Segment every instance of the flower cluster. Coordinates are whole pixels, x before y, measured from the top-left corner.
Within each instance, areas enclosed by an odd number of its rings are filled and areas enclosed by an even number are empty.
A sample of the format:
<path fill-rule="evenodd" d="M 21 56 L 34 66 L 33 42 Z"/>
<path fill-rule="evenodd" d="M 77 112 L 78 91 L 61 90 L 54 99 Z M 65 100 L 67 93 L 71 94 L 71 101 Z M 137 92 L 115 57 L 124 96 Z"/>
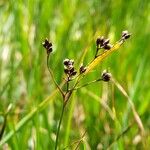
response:
<path fill-rule="evenodd" d="M 102 35 L 101 37 L 98 37 L 96 41 L 97 48 L 100 48 L 98 49 L 102 48 L 106 50 L 108 50 L 112 48 L 112 46 L 109 42 L 111 41 L 109 39 L 105 39 Z"/>
<path fill-rule="evenodd" d="M 75 71 L 74 66 L 74 60 L 70 59 L 65 59 L 63 63 L 64 63 L 64 71 L 65 73 L 69 78 L 76 75 L 77 73 L 77 71 Z"/>
<path fill-rule="evenodd" d="M 110 73 L 105 70 L 102 72 L 102 73 L 101 77 L 103 81 L 107 82 L 110 81 L 111 77 L 112 77 L 111 73 Z"/>
<path fill-rule="evenodd" d="M 52 43 L 48 41 L 47 37 L 43 43 L 42 42 L 43 47 L 47 50 L 47 55 L 49 55 L 52 51 Z"/>
<path fill-rule="evenodd" d="M 122 32 L 122 38 L 120 39 L 125 40 L 129 38 L 130 38 L 131 34 L 126 30 Z"/>
<path fill-rule="evenodd" d="M 84 64 L 81 64 L 80 67 L 79 71 L 80 73 L 81 74 L 85 72 L 87 68 L 82 65 Z"/>

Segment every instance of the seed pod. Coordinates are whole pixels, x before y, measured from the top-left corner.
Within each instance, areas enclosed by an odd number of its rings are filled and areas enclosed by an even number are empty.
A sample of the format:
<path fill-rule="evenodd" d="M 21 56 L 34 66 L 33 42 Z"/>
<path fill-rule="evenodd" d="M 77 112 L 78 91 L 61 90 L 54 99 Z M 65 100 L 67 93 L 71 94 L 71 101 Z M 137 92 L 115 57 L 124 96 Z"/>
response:
<path fill-rule="evenodd" d="M 69 59 L 65 59 L 63 62 L 65 66 L 68 66 L 70 60 Z"/>
<path fill-rule="evenodd" d="M 127 34 L 124 38 L 126 39 L 130 38 L 131 34 Z"/>
<path fill-rule="evenodd" d="M 106 44 L 108 45 L 104 45 L 104 49 L 106 50 L 110 50 L 112 47 L 112 45 L 110 44 Z"/>
<path fill-rule="evenodd" d="M 51 53 L 52 51 L 52 43 L 48 41 L 47 37 L 43 43 L 42 42 L 43 47 L 47 50 L 47 54 Z"/>
<path fill-rule="evenodd" d="M 105 39 L 103 43 L 104 46 L 108 44 L 110 41 L 110 39 Z"/>
<path fill-rule="evenodd" d="M 111 78 L 111 74 L 109 73 L 105 70 L 104 70 L 101 76 L 103 81 L 107 82 L 110 81 Z"/>
<path fill-rule="evenodd" d="M 65 75 L 66 74 L 70 73 L 68 72 L 70 71 L 66 68 L 64 68 Z"/>
<path fill-rule="evenodd" d="M 71 73 L 74 72 L 74 67 L 72 66 L 73 67 L 69 69 L 71 70 L 69 70 Z"/>
<path fill-rule="evenodd" d="M 73 65 L 69 65 L 67 66 L 68 70 L 71 70 L 75 67 Z"/>
<path fill-rule="evenodd" d="M 86 71 L 86 67 L 82 66 L 84 65 L 82 63 L 79 70 L 80 74 L 84 73 Z"/>
<path fill-rule="evenodd" d="M 53 52 L 52 51 L 52 47 L 49 47 L 47 51 L 49 53 Z"/>
<path fill-rule="evenodd" d="M 126 30 L 122 32 L 122 39 L 128 39 L 131 35 L 132 34 L 128 34 L 130 33 Z"/>
<path fill-rule="evenodd" d="M 102 46 L 104 41 L 104 37 L 102 36 L 103 37 L 98 37 L 96 41 L 97 46 L 100 46 L 98 45 Z"/>
<path fill-rule="evenodd" d="M 73 76 L 75 76 L 77 73 L 77 71 L 74 71 L 70 74 Z"/>

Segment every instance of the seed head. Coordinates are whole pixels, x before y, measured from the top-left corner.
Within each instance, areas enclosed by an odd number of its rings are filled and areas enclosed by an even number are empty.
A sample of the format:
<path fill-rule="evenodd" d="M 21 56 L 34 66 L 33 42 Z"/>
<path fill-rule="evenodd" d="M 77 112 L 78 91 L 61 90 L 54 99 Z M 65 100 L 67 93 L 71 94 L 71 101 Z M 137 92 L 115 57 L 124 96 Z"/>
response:
<path fill-rule="evenodd" d="M 74 68 L 74 60 L 70 59 L 66 59 L 63 61 L 64 67 L 64 68 L 65 75 L 66 73 L 69 78 L 76 75 L 77 73 Z"/>
<path fill-rule="evenodd" d="M 101 76 L 103 81 L 107 82 L 110 81 L 111 77 L 111 73 L 109 73 L 105 70 L 103 71 Z"/>
<path fill-rule="evenodd" d="M 107 45 L 110 41 L 110 39 L 105 39 L 103 43 L 103 45 Z"/>
<path fill-rule="evenodd" d="M 100 47 L 102 46 L 104 41 L 104 37 L 102 36 L 100 37 L 98 37 L 96 41 L 97 46 L 101 46 Z"/>
<path fill-rule="evenodd" d="M 70 72 L 74 72 L 74 66 L 71 66 L 69 69 Z"/>
<path fill-rule="evenodd" d="M 111 49 L 112 47 L 112 45 L 110 44 L 106 44 L 105 46 L 104 44 L 104 49 L 107 50 Z"/>
<path fill-rule="evenodd" d="M 48 56 L 52 51 L 52 43 L 48 41 L 47 37 L 43 43 L 42 44 L 43 46 L 47 51 Z"/>
<path fill-rule="evenodd" d="M 131 34 L 126 30 L 122 32 L 122 39 L 126 39 L 130 38 Z"/>
<path fill-rule="evenodd" d="M 84 65 L 82 63 L 79 70 L 80 74 L 84 73 L 86 71 L 86 67 L 82 66 Z"/>
<path fill-rule="evenodd" d="M 70 60 L 69 59 L 65 59 L 63 62 L 65 66 L 68 66 Z"/>
<path fill-rule="evenodd" d="M 97 38 L 96 44 L 97 44 L 98 49 L 103 48 L 106 50 L 108 50 L 112 48 L 112 46 L 110 43 L 109 45 L 110 39 L 105 39 L 102 35 L 102 37 Z"/>
<path fill-rule="evenodd" d="M 68 72 L 70 71 L 66 68 L 64 68 L 65 75 L 66 74 L 70 73 Z"/>
<path fill-rule="evenodd" d="M 70 73 L 72 74 L 70 75 L 75 76 L 77 73 L 77 71 L 74 71 Z"/>

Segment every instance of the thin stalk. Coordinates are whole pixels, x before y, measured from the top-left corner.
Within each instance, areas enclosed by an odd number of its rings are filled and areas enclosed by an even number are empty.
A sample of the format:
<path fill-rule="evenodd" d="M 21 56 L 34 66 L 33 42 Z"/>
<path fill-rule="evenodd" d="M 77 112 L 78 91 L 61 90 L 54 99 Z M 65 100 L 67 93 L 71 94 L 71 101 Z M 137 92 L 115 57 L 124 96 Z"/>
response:
<path fill-rule="evenodd" d="M 0 132 L 0 142 L 2 138 L 6 127 L 7 117 L 7 113 L 4 117 L 4 122 L 2 126 L 2 128 Z"/>
<path fill-rule="evenodd" d="M 66 86 L 67 84 L 66 90 L 68 93 L 69 87 L 69 77 L 67 77 Z"/>
<path fill-rule="evenodd" d="M 50 68 L 49 65 L 48 61 L 49 63 L 49 55 L 47 55 L 47 67 L 50 74 L 54 83 L 62 95 L 63 97 L 64 95 L 64 94 L 62 90 L 57 83 L 54 77 L 53 73 Z"/>
<path fill-rule="evenodd" d="M 95 57 L 93 58 L 96 58 L 99 50 L 98 46 L 96 49 Z"/>
<path fill-rule="evenodd" d="M 55 150 L 57 150 L 58 142 L 60 130 L 60 128 L 62 121 L 65 108 L 66 104 L 64 102 L 62 109 L 59 122 L 57 131 L 56 136 Z"/>
<path fill-rule="evenodd" d="M 76 90 L 89 85 L 96 82 L 101 81 L 102 81 L 101 77 L 100 79 L 97 79 L 87 83 L 79 87 L 72 89 L 75 90 Z"/>
<path fill-rule="evenodd" d="M 76 87 L 80 81 L 84 76 L 79 76 L 82 74 L 80 74 L 76 80 L 76 81 L 72 89 L 71 88 L 72 92 Z"/>

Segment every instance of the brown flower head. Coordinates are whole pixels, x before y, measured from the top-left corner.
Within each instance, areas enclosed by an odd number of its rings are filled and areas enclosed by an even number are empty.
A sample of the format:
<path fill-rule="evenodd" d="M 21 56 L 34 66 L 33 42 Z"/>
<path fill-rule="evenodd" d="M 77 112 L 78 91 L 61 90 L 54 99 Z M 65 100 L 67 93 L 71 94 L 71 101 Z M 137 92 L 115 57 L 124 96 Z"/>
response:
<path fill-rule="evenodd" d="M 122 32 L 122 39 L 124 40 L 130 38 L 131 34 L 126 30 Z"/>
<path fill-rule="evenodd" d="M 110 81 L 111 77 L 111 73 L 109 73 L 105 70 L 103 71 L 101 76 L 103 81 L 107 82 Z"/>
<path fill-rule="evenodd" d="M 52 43 L 48 41 L 47 37 L 43 43 L 42 44 L 43 46 L 47 51 L 48 56 L 52 51 Z"/>
<path fill-rule="evenodd" d="M 81 63 L 79 71 L 80 73 L 81 74 L 85 72 L 86 71 L 86 67 L 82 66 L 84 65 L 82 64 Z"/>

